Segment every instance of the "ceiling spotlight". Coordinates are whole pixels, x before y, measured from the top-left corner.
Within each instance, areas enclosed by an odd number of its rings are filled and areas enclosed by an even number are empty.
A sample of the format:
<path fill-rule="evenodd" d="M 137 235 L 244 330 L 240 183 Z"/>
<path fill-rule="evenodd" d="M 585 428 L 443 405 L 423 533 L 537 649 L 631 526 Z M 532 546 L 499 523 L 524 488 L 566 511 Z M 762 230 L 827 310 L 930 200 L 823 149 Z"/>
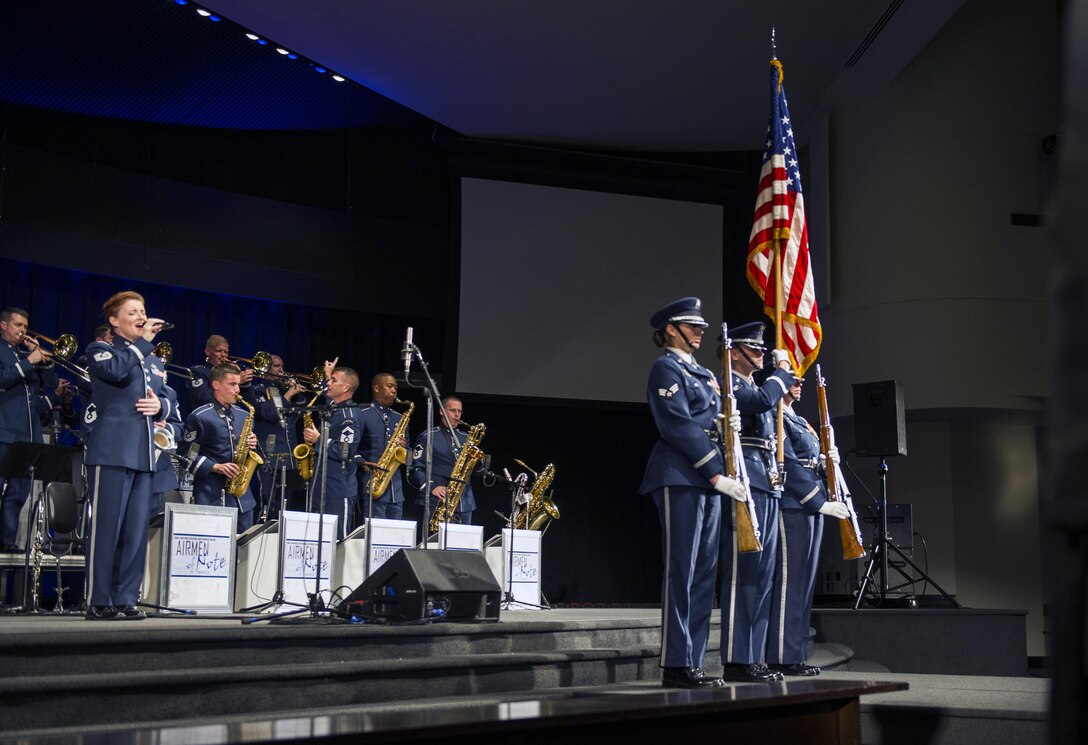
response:
<path fill-rule="evenodd" d="M 210 11 L 200 8 L 196 8 L 196 12 L 200 15 L 204 17 L 208 17 L 211 15 Z"/>
<path fill-rule="evenodd" d="M 289 51 L 283 48 L 279 47 L 276 48 L 277 53 L 281 54 L 282 55 L 289 55 L 290 53 Z"/>
<path fill-rule="evenodd" d="M 337 74 L 333 74 L 331 78 L 337 82 L 344 82 L 345 78 Z"/>
<path fill-rule="evenodd" d="M 260 37 L 255 34 L 246 32 L 246 37 L 254 41 L 259 41 Z"/>

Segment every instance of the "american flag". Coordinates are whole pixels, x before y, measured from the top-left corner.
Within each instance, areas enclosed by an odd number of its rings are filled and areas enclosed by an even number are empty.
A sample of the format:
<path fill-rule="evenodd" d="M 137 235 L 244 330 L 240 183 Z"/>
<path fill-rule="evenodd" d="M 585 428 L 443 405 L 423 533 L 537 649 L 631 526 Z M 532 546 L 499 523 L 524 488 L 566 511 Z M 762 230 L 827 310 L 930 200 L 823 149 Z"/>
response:
<path fill-rule="evenodd" d="M 797 153 L 782 80 L 782 64 L 776 59 L 770 62 L 771 111 L 752 229 L 748 249 L 747 276 L 750 284 L 764 302 L 764 310 L 773 320 L 776 308 L 775 241 L 781 242 L 782 260 L 783 313 L 782 320 L 783 342 L 791 357 L 794 368 L 800 376 L 815 360 L 823 340 L 810 264 L 807 229 Z"/>

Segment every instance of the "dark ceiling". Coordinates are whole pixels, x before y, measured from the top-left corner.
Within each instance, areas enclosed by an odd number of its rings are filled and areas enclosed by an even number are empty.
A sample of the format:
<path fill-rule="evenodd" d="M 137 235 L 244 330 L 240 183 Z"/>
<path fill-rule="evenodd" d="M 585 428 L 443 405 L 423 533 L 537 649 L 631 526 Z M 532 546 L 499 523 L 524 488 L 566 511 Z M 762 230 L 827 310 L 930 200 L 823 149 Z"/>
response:
<path fill-rule="evenodd" d="M 798 135 L 836 104 L 888 84 L 945 24 L 963 0 L 837 0 L 827 3 L 798 0 L 758 3 L 747 0 L 635 0 L 602 2 L 563 0 L 488 0 L 371 2 L 362 0 L 208 0 L 219 22 L 197 12 L 202 6 L 183 0 L 3 0 L 0 4 L 0 100 L 33 107 L 144 122 L 249 130 L 329 129 L 433 121 L 465 136 L 588 148 L 669 151 L 758 150 L 765 130 L 770 29 L 774 25 Z M 274 41 L 265 46 L 244 36 L 246 31 Z M 349 79 L 339 84 L 331 76 L 335 70 Z M 299 59 L 275 52 L 277 44 Z"/>

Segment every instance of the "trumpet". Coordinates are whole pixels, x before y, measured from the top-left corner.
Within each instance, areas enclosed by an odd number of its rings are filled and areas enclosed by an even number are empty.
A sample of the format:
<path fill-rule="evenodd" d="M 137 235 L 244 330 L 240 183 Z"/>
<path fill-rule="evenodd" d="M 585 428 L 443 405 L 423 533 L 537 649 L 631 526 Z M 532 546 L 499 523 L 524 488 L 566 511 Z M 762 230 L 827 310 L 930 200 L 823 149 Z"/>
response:
<path fill-rule="evenodd" d="M 171 363 L 173 356 L 173 350 L 172 346 L 169 342 L 163 341 L 155 345 L 151 353 L 160 358 L 166 369 L 183 374 L 191 380 L 193 375 L 189 368 L 176 364 Z"/>
<path fill-rule="evenodd" d="M 77 376 L 86 382 L 90 382 L 91 378 L 87 369 L 70 361 L 70 359 L 78 349 L 78 341 L 74 335 L 67 333 L 62 333 L 56 340 L 33 331 L 27 330 L 20 335 L 20 339 L 24 342 L 29 341 L 39 348 L 43 342 L 52 346 L 52 352 L 43 349 L 43 351 L 56 366 Z"/>

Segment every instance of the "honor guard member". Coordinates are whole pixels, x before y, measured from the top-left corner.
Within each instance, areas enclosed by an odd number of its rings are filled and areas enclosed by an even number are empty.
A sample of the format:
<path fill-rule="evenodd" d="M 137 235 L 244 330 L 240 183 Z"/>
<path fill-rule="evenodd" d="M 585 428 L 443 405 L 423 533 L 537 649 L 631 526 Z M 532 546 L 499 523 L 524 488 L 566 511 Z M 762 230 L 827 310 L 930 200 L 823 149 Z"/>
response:
<path fill-rule="evenodd" d="M 164 396 L 170 403 L 170 414 L 165 421 L 155 421 L 155 428 L 156 449 L 154 454 L 155 468 L 152 479 L 152 496 L 149 513 L 152 517 L 163 512 L 165 493 L 180 489 L 177 470 L 174 459 L 177 455 L 177 447 L 183 440 L 184 424 L 177 406 L 177 392 L 165 382 L 164 389 Z M 151 371 L 156 375 L 161 375 L 165 381 L 167 373 L 164 367 L 158 372 L 161 363 Z"/>
<path fill-rule="evenodd" d="M 432 510 L 445 499 L 451 473 L 461 450 L 465 435 L 457 432 L 463 412 L 463 403 L 457 396 L 448 396 L 442 399 L 442 416 L 449 426 L 438 426 L 432 429 L 432 488 L 430 504 Z M 427 434 L 423 432 L 416 437 L 413 452 L 412 465 L 408 472 L 408 483 L 420 492 L 415 505 L 421 509 L 425 504 L 423 491 L 426 485 L 426 471 L 425 454 Z M 471 524 L 473 511 L 477 508 L 470 480 L 465 486 L 456 514 L 456 523 Z M 473 472 L 478 473 L 484 472 L 485 464 L 481 461 Z M 427 515 L 422 519 L 429 520 L 431 515 Z"/>
<path fill-rule="evenodd" d="M 21 441 L 42 443 L 41 417 L 51 411 L 57 401 L 55 390 L 59 384 L 50 354 L 24 335 L 28 326 L 28 313 L 15 307 L 0 311 L 0 433 L 0 461 L 4 457 L 12 444 Z M 22 478 L 7 480 L 0 478 L 0 551 L 15 552 L 20 550 L 16 545 L 20 513 L 30 494 L 32 484 L 29 479 Z M 24 343 L 29 351 L 20 348 Z"/>
<path fill-rule="evenodd" d="M 397 399 L 398 388 L 396 379 L 391 373 L 378 373 L 372 379 L 372 402 L 362 415 L 363 429 L 359 451 L 366 463 L 373 464 L 379 461 L 402 415 L 390 407 Z M 402 519 L 404 496 L 402 476 L 398 465 L 390 480 L 389 485 L 383 495 L 375 499 L 371 516 L 378 518 Z M 369 492 L 371 473 L 365 465 L 360 479 L 363 513 L 365 517 L 370 517 Z M 402 440 L 400 446 L 407 448 L 407 443 Z"/>
<path fill-rule="evenodd" d="M 780 494 L 776 463 L 776 431 L 774 407 L 787 392 L 794 379 L 787 354 L 782 350 L 774 350 L 775 368 L 760 387 L 752 380 L 753 373 L 761 368 L 765 349 L 763 342 L 765 323 L 755 322 L 729 329 L 732 346 L 733 392 L 741 419 L 740 437 L 744 460 L 761 535 L 762 552 L 739 554 L 733 538 L 733 524 L 723 525 L 721 588 L 722 637 L 720 650 L 725 680 L 767 682 L 783 679 L 781 673 L 769 669 L 764 662 L 770 614 L 770 604 L 777 552 L 779 499 Z"/>
<path fill-rule="evenodd" d="M 154 422 L 167 420 L 174 409 L 165 392 L 164 378 L 154 373 L 162 364 L 152 353 L 152 341 L 162 325 L 161 319 L 147 319 L 142 296 L 129 290 L 110 297 L 102 308 L 113 331 L 112 343 L 94 341 L 86 347 L 94 406 L 87 409 L 84 419 L 93 425 L 86 437 L 85 459 L 92 518 L 87 564 L 88 590 L 87 620 L 142 619 L 145 615 L 137 606 L 145 566 L 154 451 Z"/>
<path fill-rule="evenodd" d="M 702 316 L 699 298 L 690 297 L 675 301 L 651 316 L 654 344 L 665 349 L 649 371 L 647 398 L 660 438 L 652 449 L 639 492 L 652 496 L 660 516 L 664 565 L 662 593 L 662 647 L 660 660 L 664 687 L 707 688 L 724 686 L 722 679 L 704 673 L 702 666 L 709 636 L 715 586 L 722 495 L 743 500 L 745 493 L 741 483 L 724 475 L 724 461 L 717 429 L 721 408 L 720 389 L 713 373 L 697 363 L 693 355 L 700 346 L 707 324 Z"/>
<path fill-rule="evenodd" d="M 822 514 L 840 519 L 850 517 L 847 505 L 827 499 L 826 471 L 822 463 L 819 436 L 806 420 L 793 410 L 793 404 L 801 399 L 802 380 L 798 379 L 790 388 L 784 400 L 784 430 L 791 446 L 786 452 L 786 478 L 780 499 L 778 553 L 771 603 L 771 619 L 766 659 L 771 669 L 792 676 L 816 676 L 821 669 L 806 664 L 812 602 L 823 529 Z M 833 448 L 829 456 L 837 463 L 837 448 Z"/>
<path fill-rule="evenodd" d="M 194 411 L 199 407 L 213 402 L 215 398 L 210 386 L 211 379 L 210 375 L 212 367 L 229 362 L 229 356 L 230 348 L 228 340 L 222 336 L 213 334 L 207 339 L 205 347 L 205 363 L 190 368 L 190 378 L 188 390 L 190 411 Z M 252 402 L 249 392 L 254 373 L 252 369 L 239 370 L 240 380 L 240 390 L 247 400 Z"/>
<path fill-rule="evenodd" d="M 255 406 L 256 414 L 254 429 L 259 445 L 265 450 L 265 465 L 258 471 L 259 487 L 259 513 L 274 515 L 278 506 L 280 481 L 285 465 L 289 473 L 297 470 L 291 454 L 299 443 L 296 435 L 299 413 L 283 413 L 276 407 L 272 389 L 278 386 L 283 406 L 304 405 L 308 400 L 305 390 L 293 379 L 284 375 L 284 362 L 279 355 L 271 355 L 272 363 L 267 377 L 274 382 L 254 381 L 251 387 L 251 403 Z M 268 449 L 268 444 L 273 436 L 272 449 Z"/>
<path fill-rule="evenodd" d="M 362 434 L 364 409 L 354 402 L 353 395 L 359 384 L 359 376 L 354 369 L 346 367 L 333 367 L 333 363 L 326 362 L 327 387 L 325 395 L 328 402 L 335 406 L 329 421 L 329 439 L 326 460 L 320 440 L 320 432 L 315 426 L 303 429 L 303 439 L 315 448 L 317 465 L 310 481 L 310 510 L 314 512 L 322 511 L 321 487 L 322 483 L 322 469 L 326 469 L 323 513 L 338 515 L 338 538 L 342 540 L 352 531 L 358 492 L 357 467 L 356 462 Z"/>
<path fill-rule="evenodd" d="M 199 444 L 199 453 L 189 468 L 194 477 L 193 502 L 200 505 L 236 507 L 239 511 L 236 532 L 241 533 L 253 525 L 253 511 L 257 503 L 252 492 L 252 485 L 240 496 L 235 497 L 226 493 L 227 481 L 237 475 L 241 469 L 232 461 L 249 412 L 236 404 L 241 395 L 240 388 L 241 370 L 231 362 L 215 365 L 211 370 L 209 387 L 213 394 L 213 402 L 194 409 L 186 419 L 184 441 L 188 444 Z M 247 442 L 248 448 L 257 448 L 257 436 L 250 432 Z"/>

